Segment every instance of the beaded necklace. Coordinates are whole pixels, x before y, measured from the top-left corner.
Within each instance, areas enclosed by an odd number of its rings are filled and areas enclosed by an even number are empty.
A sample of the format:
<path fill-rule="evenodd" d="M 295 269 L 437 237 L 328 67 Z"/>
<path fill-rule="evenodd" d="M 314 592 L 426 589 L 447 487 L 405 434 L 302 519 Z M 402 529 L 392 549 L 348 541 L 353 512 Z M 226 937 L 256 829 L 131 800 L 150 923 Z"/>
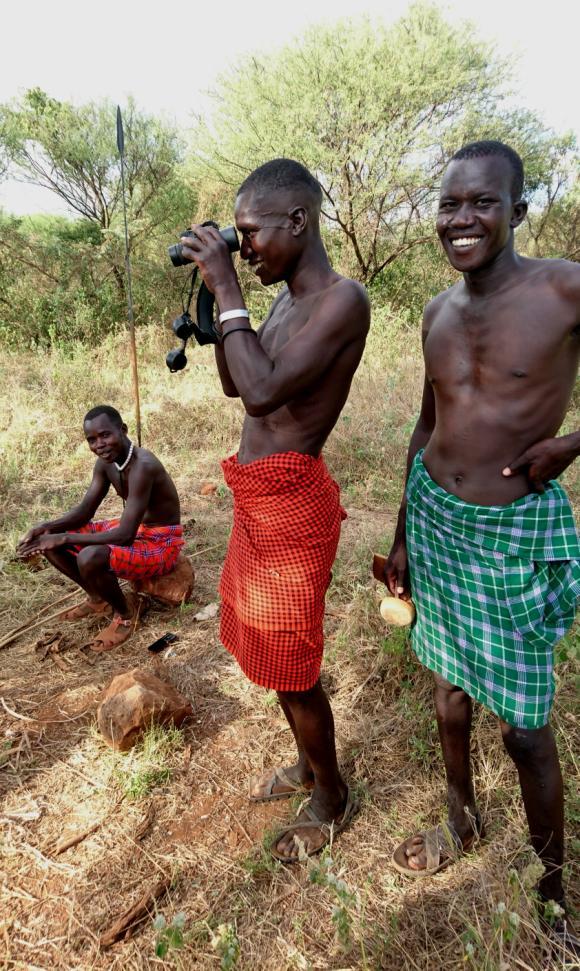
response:
<path fill-rule="evenodd" d="M 121 472 L 126 468 L 130 461 L 134 450 L 134 444 L 130 441 L 130 447 L 126 459 L 122 465 L 117 464 L 115 461 L 114 464 L 118 471 Z"/>

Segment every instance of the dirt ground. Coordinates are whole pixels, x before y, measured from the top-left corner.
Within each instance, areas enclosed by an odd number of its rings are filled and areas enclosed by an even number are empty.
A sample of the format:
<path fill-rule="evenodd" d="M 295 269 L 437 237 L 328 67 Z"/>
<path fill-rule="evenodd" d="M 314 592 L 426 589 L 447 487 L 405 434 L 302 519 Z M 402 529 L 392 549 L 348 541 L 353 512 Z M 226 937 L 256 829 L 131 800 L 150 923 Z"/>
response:
<path fill-rule="evenodd" d="M 324 680 L 334 709 L 340 762 L 361 803 L 361 812 L 322 859 L 289 868 L 274 862 L 266 850 L 274 830 L 291 819 L 299 801 L 252 805 L 247 798 L 249 776 L 292 759 L 292 737 L 272 694 L 249 684 L 218 640 L 219 619 L 195 621 L 196 611 L 217 599 L 216 588 L 231 521 L 231 500 L 219 490 L 212 496 L 191 495 L 186 507 L 187 552 L 192 556 L 197 578 L 192 603 L 176 611 L 153 605 L 132 640 L 114 653 L 92 656 L 80 648 L 100 626 L 98 620 L 65 626 L 49 620 L 3 649 L 0 724 L 0 843 L 3 862 L 0 890 L 0 967 L 6 969 L 142 969 L 163 966 L 184 968 L 303 969 L 540 969 L 559 966 L 543 950 L 544 938 L 538 937 L 531 888 L 538 874 L 537 860 L 529 846 L 515 772 L 502 749 L 494 719 L 479 707 L 474 718 L 473 750 L 477 791 L 487 830 L 487 840 L 457 864 L 428 881 L 407 881 L 389 866 L 393 847 L 416 828 L 443 818 L 444 784 L 427 674 L 418 667 L 402 632 L 389 632 L 378 616 L 378 592 L 370 576 L 370 551 L 384 545 L 393 523 L 377 511 L 349 508 L 328 601 Z M 190 700 L 195 714 L 181 729 L 125 755 L 110 752 L 96 730 L 95 712 L 101 690 L 114 674 L 138 666 L 149 668 L 176 685 Z M 49 567 L 33 574 L 10 562 L 2 567 L 0 637 L 72 588 Z M 574 802 L 578 725 L 571 682 L 562 684 L 554 713 L 569 800 L 568 827 L 572 849 L 578 850 L 579 805 Z M 143 921 L 112 947 L 101 946 L 101 937 L 125 911 L 160 883 L 166 886 Z M 180 637 L 161 657 L 147 654 L 146 646 L 169 629 Z M 37 649 L 37 642 L 57 630 L 63 635 L 56 654 Z M 580 903 L 572 864 L 567 865 L 566 876 L 571 902 Z M 94 831 L 71 848 L 58 853 L 59 844 L 94 827 Z"/>

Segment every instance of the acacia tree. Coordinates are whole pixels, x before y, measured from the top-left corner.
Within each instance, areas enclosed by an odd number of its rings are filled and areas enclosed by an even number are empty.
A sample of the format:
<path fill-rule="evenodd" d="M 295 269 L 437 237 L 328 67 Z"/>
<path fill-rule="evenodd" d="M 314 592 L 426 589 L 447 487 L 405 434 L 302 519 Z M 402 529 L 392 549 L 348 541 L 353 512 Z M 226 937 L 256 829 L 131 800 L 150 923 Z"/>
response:
<path fill-rule="evenodd" d="M 251 57 L 220 80 L 214 93 L 215 111 L 211 125 L 199 120 L 191 145 L 197 168 L 215 181 L 237 186 L 252 168 L 274 156 L 296 157 L 315 173 L 322 184 L 329 245 L 339 247 L 343 269 L 371 284 L 383 270 L 408 251 L 432 239 L 432 212 L 442 171 L 452 152 L 472 137 L 505 137 L 529 159 L 532 183 L 537 174 L 542 128 L 531 113 L 501 113 L 509 65 L 495 55 L 491 46 L 475 36 L 471 26 L 451 27 L 435 7 L 418 3 L 393 26 L 375 25 L 364 19 L 309 30 L 302 39 L 271 55 Z"/>
<path fill-rule="evenodd" d="M 116 140 L 115 106 L 109 102 L 91 103 L 78 107 L 56 100 L 37 88 L 28 91 L 19 102 L 0 105 L 0 145 L 16 179 L 44 187 L 57 195 L 71 211 L 99 229 L 99 257 L 116 281 L 120 295 L 124 300 L 124 290 L 121 182 Z M 191 191 L 180 177 L 178 167 L 182 157 L 183 146 L 175 131 L 158 119 L 137 110 L 131 99 L 124 110 L 126 154 L 126 188 L 129 213 L 130 247 L 182 221 L 181 210 L 191 210 L 193 202 Z"/>
<path fill-rule="evenodd" d="M 545 168 L 540 185 L 533 195 L 524 228 L 526 249 L 530 256 L 563 258 L 580 262 L 580 159 L 572 150 L 575 146 L 574 138 L 570 135 L 553 142 L 546 153 Z"/>

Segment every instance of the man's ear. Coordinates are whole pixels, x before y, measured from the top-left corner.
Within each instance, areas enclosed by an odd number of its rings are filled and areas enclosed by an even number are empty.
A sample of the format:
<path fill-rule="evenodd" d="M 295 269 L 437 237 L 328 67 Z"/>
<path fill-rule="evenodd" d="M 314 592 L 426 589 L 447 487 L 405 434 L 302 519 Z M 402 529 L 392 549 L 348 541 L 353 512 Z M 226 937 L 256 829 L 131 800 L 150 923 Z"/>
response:
<path fill-rule="evenodd" d="M 303 207 L 295 207 L 288 211 L 288 216 L 291 221 L 291 227 L 292 235 L 299 236 L 306 228 L 308 221 L 308 211 Z"/>
<path fill-rule="evenodd" d="M 510 226 L 515 229 L 523 222 L 528 210 L 528 203 L 522 199 L 513 204 L 512 209 L 512 216 L 510 222 Z"/>
<path fill-rule="evenodd" d="M 122 432 L 126 435 L 128 434 L 128 427 L 124 422 L 121 427 Z"/>

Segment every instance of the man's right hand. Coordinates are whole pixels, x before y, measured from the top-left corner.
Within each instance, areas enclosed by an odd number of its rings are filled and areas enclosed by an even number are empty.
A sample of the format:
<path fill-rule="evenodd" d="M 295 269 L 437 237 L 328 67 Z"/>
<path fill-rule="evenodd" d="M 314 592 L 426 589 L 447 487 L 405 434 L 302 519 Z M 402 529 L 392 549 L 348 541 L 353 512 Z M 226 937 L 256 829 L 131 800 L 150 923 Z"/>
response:
<path fill-rule="evenodd" d="M 387 558 L 377 556 L 373 565 L 373 571 L 375 578 L 386 584 L 389 591 L 393 596 L 406 600 L 411 599 L 407 552 L 405 538 L 395 540 Z"/>

